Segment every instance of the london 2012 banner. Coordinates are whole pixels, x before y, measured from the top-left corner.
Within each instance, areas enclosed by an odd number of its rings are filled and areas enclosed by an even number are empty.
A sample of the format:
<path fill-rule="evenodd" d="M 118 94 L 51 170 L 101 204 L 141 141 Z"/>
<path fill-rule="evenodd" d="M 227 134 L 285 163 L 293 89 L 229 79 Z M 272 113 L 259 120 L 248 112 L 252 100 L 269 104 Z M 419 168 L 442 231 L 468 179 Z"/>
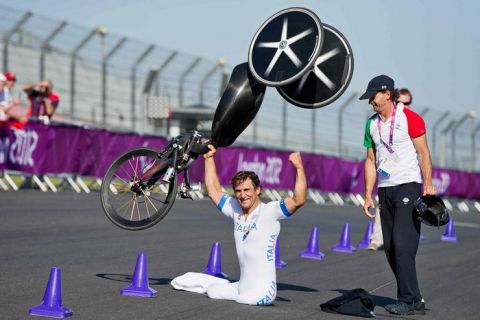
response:
<path fill-rule="evenodd" d="M 7 170 L 30 174 L 49 174 L 53 175 L 68 174 L 102 178 L 109 165 L 120 155 L 133 148 L 146 147 L 160 150 L 169 142 L 165 138 L 156 136 L 133 133 L 123 133 L 63 124 L 54 124 L 47 126 L 40 123 L 30 122 L 22 130 L 0 127 L 0 170 Z M 267 149 L 232 146 L 218 149 L 216 160 L 218 172 L 222 185 L 228 185 L 232 176 L 239 170 L 247 170 L 257 172 L 264 188 L 293 189 L 295 173 L 288 161 L 289 152 Z M 348 160 L 303 152 L 302 156 L 309 188 L 327 192 L 352 193 L 364 193 L 364 183 L 363 160 Z M 480 173 L 438 168 L 434 168 L 433 181 L 440 195 L 467 198 L 480 198 Z M 203 181 L 204 169 L 203 158 L 199 157 L 189 170 L 192 182 Z"/>

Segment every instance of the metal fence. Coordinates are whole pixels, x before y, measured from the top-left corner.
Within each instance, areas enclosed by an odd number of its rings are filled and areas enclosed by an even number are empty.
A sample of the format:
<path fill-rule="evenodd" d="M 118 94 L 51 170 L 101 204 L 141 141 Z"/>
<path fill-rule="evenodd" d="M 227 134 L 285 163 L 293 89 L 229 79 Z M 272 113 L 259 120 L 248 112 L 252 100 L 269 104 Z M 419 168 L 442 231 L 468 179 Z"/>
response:
<path fill-rule="evenodd" d="M 170 109 L 201 104 L 212 109 L 216 106 L 221 91 L 224 71 L 222 61 L 215 62 L 192 55 L 178 52 L 152 44 L 142 42 L 110 33 L 103 27 L 86 28 L 34 14 L 0 6 L 0 30 L 3 42 L 1 56 L 4 70 L 16 71 L 20 84 L 49 78 L 62 99 L 56 116 L 69 121 L 79 121 L 83 123 L 117 129 L 140 130 L 144 132 L 156 132 L 160 129 L 147 120 L 145 95 L 166 96 Z M 146 88 L 147 78 L 151 71 L 155 71 L 155 77 Z"/>
<path fill-rule="evenodd" d="M 154 101 L 159 107 L 178 109 L 189 107 L 214 112 L 232 67 L 220 59 L 215 61 L 176 51 L 156 45 L 162 39 L 152 39 L 152 44 L 113 34 L 102 27 L 87 28 L 43 16 L 6 7 L 0 5 L 0 31 L 2 38 L 0 55 L 4 71 L 16 71 L 19 84 L 44 79 L 51 79 L 61 97 L 60 105 L 56 115 L 57 119 L 117 130 L 130 130 L 163 135 L 175 135 L 175 125 L 152 114 L 149 101 Z M 359 93 L 348 91 L 329 107 L 315 110 L 303 109 L 287 104 L 273 88 L 269 88 L 262 106 L 256 118 L 239 138 L 237 143 L 280 149 L 290 149 L 354 159 L 363 158 L 366 152 L 362 146 L 365 121 L 372 112 L 369 106 L 357 100 Z M 424 115 L 435 166 L 474 170 L 480 169 L 480 158 L 476 142 L 480 126 L 474 115 L 452 111 L 448 112 L 415 105 L 415 110 Z M 211 124 L 205 121 L 201 126 L 208 129 Z"/>

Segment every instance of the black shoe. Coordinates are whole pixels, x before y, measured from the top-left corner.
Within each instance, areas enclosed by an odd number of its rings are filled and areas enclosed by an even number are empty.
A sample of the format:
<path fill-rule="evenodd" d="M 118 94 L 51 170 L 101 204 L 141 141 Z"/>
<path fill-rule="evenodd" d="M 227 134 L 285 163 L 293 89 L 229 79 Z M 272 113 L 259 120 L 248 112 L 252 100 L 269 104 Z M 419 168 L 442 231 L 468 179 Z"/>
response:
<path fill-rule="evenodd" d="M 425 304 L 422 298 L 422 301 L 415 302 L 414 305 L 414 313 L 416 314 L 420 314 L 424 315 L 426 313 L 425 308 Z"/>
<path fill-rule="evenodd" d="M 410 304 L 405 303 L 405 302 L 398 301 L 394 304 L 389 304 L 385 306 L 386 311 L 387 311 L 393 314 L 402 315 L 411 315 L 415 314 L 415 310 L 414 303 Z"/>

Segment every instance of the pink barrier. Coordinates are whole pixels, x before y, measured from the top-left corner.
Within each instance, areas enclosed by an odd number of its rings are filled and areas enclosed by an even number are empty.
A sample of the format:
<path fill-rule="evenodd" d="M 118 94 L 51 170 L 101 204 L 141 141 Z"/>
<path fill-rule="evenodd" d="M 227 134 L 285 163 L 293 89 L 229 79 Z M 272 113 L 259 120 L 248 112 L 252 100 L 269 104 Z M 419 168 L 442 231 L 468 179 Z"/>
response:
<path fill-rule="evenodd" d="M 85 176 L 102 177 L 110 164 L 121 154 L 130 149 L 140 147 L 163 148 L 168 142 L 165 138 L 131 133 L 121 133 L 61 124 L 55 124 L 48 126 L 38 123 L 30 123 L 22 130 L 0 128 L 0 170 L 14 170 L 34 174 L 58 174 L 67 173 Z M 228 185 L 232 176 L 239 170 L 251 170 L 258 174 L 265 188 L 293 189 L 295 173 L 288 160 L 289 152 L 264 149 L 233 146 L 219 149 L 216 158 L 221 184 Z M 364 194 L 363 160 L 357 161 L 350 161 L 332 157 L 303 153 L 303 158 L 309 187 L 323 191 Z M 435 168 L 433 175 L 434 183 L 441 195 L 469 198 L 480 198 L 480 172 L 472 173 L 455 170 Z M 190 168 L 191 181 L 203 181 L 204 168 L 203 159 L 199 158 Z"/>

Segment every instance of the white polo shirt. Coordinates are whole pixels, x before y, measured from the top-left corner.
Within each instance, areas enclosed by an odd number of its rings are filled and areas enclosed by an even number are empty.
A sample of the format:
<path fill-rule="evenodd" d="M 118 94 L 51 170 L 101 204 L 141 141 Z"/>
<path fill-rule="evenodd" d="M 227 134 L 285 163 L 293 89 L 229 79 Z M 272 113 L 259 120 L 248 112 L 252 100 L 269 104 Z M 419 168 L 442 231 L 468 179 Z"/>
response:
<path fill-rule="evenodd" d="M 378 187 L 385 187 L 394 186 L 406 183 L 415 182 L 422 183 L 422 177 L 417 154 L 412 139 L 426 134 L 426 130 L 424 121 L 416 112 L 404 107 L 403 103 L 397 103 L 396 109 L 391 148 L 399 159 L 396 168 L 388 177 L 384 175 L 379 175 Z M 377 167 L 382 160 L 390 154 L 385 144 L 389 145 L 392 117 L 385 122 L 381 121 L 379 114 L 377 112 L 367 120 L 365 131 L 364 144 L 365 148 L 374 148 L 376 153 L 376 163 Z M 380 131 L 381 137 L 384 143 L 380 140 Z"/>

